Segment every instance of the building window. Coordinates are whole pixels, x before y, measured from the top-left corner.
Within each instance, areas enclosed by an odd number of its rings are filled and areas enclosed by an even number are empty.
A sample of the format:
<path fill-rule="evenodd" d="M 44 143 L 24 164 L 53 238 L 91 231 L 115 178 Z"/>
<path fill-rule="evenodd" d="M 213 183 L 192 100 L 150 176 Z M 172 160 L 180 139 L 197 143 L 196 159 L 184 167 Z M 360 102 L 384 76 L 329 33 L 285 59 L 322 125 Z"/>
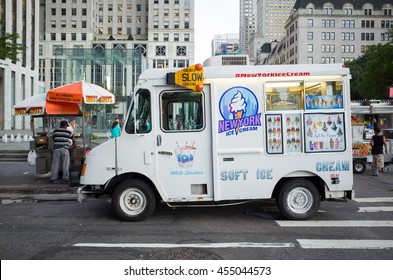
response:
<path fill-rule="evenodd" d="M 174 60 L 174 64 L 173 67 L 178 68 L 184 68 L 189 66 L 189 61 L 187 60 Z"/>
<path fill-rule="evenodd" d="M 344 11 L 345 15 L 352 15 L 353 10 L 350 8 L 345 8 Z"/>
<path fill-rule="evenodd" d="M 61 22 L 61 26 L 62 28 L 66 28 L 66 20 L 62 20 Z"/>
<path fill-rule="evenodd" d="M 313 27 L 313 19 L 308 19 L 307 22 L 307 27 Z"/>
<path fill-rule="evenodd" d="M 72 28 L 76 28 L 77 26 L 77 21 L 75 20 L 71 20 L 71 26 Z"/>
<path fill-rule="evenodd" d="M 75 16 L 77 15 L 77 9 L 76 8 L 72 8 L 71 11 L 72 11 L 72 15 Z"/>
<path fill-rule="evenodd" d="M 53 45 L 53 55 L 63 55 L 63 46 L 61 45 Z"/>
<path fill-rule="evenodd" d="M 164 41 L 169 41 L 169 33 L 164 33 Z"/>
<path fill-rule="evenodd" d="M 75 41 L 76 39 L 76 33 L 71 33 L 71 40 Z"/>
<path fill-rule="evenodd" d="M 313 64 L 313 57 L 307 57 L 307 63 L 309 64 Z"/>
<path fill-rule="evenodd" d="M 153 41 L 158 41 L 159 39 L 159 34 L 158 33 L 154 33 L 153 36 Z"/>
<path fill-rule="evenodd" d="M 187 56 L 187 47 L 185 46 L 177 46 L 176 49 L 176 55 L 179 56 Z"/>
<path fill-rule="evenodd" d="M 307 47 L 307 51 L 309 52 L 313 52 L 313 44 L 308 44 Z"/>
<path fill-rule="evenodd" d="M 364 9 L 364 15 L 372 15 L 372 9 Z"/>
<path fill-rule="evenodd" d="M 57 9 L 53 8 L 51 10 L 51 15 L 54 16 L 56 15 L 56 10 Z"/>
<path fill-rule="evenodd" d="M 55 41 L 56 39 L 56 33 L 51 33 L 51 37 L 50 35 L 52 41 Z"/>
<path fill-rule="evenodd" d="M 174 36 L 174 41 L 179 41 L 179 34 L 175 33 Z"/>
<path fill-rule="evenodd" d="M 184 41 L 190 41 L 190 34 L 184 34 Z"/>
<path fill-rule="evenodd" d="M 61 40 L 64 41 L 66 40 L 66 33 L 61 33 Z"/>
<path fill-rule="evenodd" d="M 82 41 L 86 41 L 87 37 L 86 33 L 81 33 L 81 39 Z"/>
<path fill-rule="evenodd" d="M 63 8 L 61 10 L 61 15 L 66 16 L 67 15 L 66 10 L 67 9 Z"/>
<path fill-rule="evenodd" d="M 332 10 L 334 9 L 330 8 L 324 8 L 324 11 L 326 15 L 331 15 L 332 14 Z"/>
<path fill-rule="evenodd" d="M 374 41 L 374 33 L 361 33 L 361 40 L 364 41 Z"/>
<path fill-rule="evenodd" d="M 156 46 L 156 55 L 159 56 L 165 56 L 166 54 L 166 47 L 164 46 Z"/>
<path fill-rule="evenodd" d="M 51 20 L 51 28 L 56 28 L 56 20 Z"/>
<path fill-rule="evenodd" d="M 309 40 L 313 40 L 313 32 L 307 32 L 307 39 Z"/>
<path fill-rule="evenodd" d="M 169 63 L 168 60 L 162 59 L 156 59 L 158 60 L 153 60 L 153 68 L 167 68 L 169 67 Z"/>
<path fill-rule="evenodd" d="M 374 28 L 375 23 L 374 20 L 362 20 L 361 23 L 361 27 L 364 28 Z"/>
<path fill-rule="evenodd" d="M 384 15 L 387 16 L 392 16 L 392 9 L 384 9 L 383 12 L 384 10 Z"/>
<path fill-rule="evenodd" d="M 190 23 L 188 22 L 184 22 L 184 27 L 185 29 L 189 29 L 190 27 Z"/>

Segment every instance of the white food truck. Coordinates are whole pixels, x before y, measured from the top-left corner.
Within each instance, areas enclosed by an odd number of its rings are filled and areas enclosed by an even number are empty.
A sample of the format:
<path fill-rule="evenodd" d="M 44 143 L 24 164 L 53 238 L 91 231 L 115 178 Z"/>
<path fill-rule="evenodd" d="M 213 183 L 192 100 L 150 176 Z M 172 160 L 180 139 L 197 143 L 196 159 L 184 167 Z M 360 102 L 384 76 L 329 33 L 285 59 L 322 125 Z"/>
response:
<path fill-rule="evenodd" d="M 184 69 L 155 69 L 146 71 L 140 75 L 131 106 L 120 137 L 108 141 L 90 151 L 84 163 L 80 182 L 82 186 L 78 189 L 80 201 L 91 195 L 109 194 L 112 198 L 113 210 L 120 219 L 127 221 L 141 221 L 152 213 L 158 200 L 172 206 L 187 205 L 217 205 L 250 200 L 275 199 L 281 213 L 288 219 L 307 219 L 313 216 L 319 208 L 321 200 L 341 200 L 352 199 L 354 195 L 353 189 L 350 106 L 350 75 L 348 69 L 338 64 L 310 65 L 236 66 L 204 67 L 198 64 Z"/>

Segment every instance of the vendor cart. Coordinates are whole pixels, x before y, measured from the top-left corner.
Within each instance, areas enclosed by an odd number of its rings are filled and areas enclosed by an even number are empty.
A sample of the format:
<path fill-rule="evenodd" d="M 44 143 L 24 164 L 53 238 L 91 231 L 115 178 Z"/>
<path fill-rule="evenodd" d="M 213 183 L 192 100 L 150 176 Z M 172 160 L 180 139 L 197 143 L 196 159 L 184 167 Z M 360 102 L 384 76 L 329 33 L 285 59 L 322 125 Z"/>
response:
<path fill-rule="evenodd" d="M 393 105 L 389 102 L 382 102 L 377 100 L 373 100 L 364 104 L 357 102 L 353 102 L 351 105 L 352 121 L 352 138 L 353 142 L 352 146 L 353 158 L 353 172 L 356 174 L 361 174 L 365 172 L 368 165 L 372 166 L 372 158 L 370 140 L 374 133 L 373 129 L 373 125 L 381 126 L 383 135 L 387 138 L 388 150 L 384 157 L 384 166 L 381 172 L 387 172 L 390 164 L 392 162 L 393 134 L 393 130 L 387 128 L 392 127 L 393 117 Z"/>
<path fill-rule="evenodd" d="M 75 118 L 81 129 L 74 134 L 74 145 L 70 152 L 70 185 L 79 185 L 80 172 L 87 152 L 96 145 L 100 144 L 102 139 L 98 139 L 93 133 L 93 127 L 90 116 L 91 112 L 84 112 L 85 104 L 90 104 L 94 105 L 101 104 L 114 104 L 115 98 L 113 94 L 99 86 L 82 81 L 50 90 L 47 94 L 43 94 L 31 97 L 14 106 L 15 115 L 27 115 L 31 116 L 31 127 L 34 139 L 30 145 L 30 150 L 35 150 L 37 155 L 36 162 L 36 174 L 45 174 L 51 170 L 51 164 L 53 144 L 51 135 L 54 129 L 59 126 L 59 122 L 64 119 L 69 120 Z M 36 123 L 40 124 L 43 129 L 35 129 Z M 37 122 L 37 118 L 42 120 Z M 107 137 L 102 140 L 106 141 Z"/>

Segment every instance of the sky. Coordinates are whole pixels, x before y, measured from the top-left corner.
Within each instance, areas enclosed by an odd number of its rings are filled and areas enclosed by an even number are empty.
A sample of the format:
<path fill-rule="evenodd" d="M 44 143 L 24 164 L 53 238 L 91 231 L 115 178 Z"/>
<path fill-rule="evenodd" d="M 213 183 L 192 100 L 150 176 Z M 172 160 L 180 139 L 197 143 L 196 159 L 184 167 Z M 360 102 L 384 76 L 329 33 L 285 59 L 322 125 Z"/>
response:
<path fill-rule="evenodd" d="M 211 57 L 211 42 L 213 39 L 215 34 L 234 33 L 239 33 L 239 0 L 195 0 L 195 63 L 203 63 L 207 58 Z"/>

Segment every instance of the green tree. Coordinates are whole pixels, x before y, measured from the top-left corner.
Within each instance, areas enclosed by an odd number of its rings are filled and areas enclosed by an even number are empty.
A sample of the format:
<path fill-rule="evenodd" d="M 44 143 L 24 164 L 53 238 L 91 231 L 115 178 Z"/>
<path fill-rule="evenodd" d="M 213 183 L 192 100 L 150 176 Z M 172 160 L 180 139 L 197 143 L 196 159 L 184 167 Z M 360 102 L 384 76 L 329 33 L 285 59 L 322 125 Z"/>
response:
<path fill-rule="evenodd" d="M 389 43 L 370 46 L 364 54 L 355 60 L 347 64 L 351 71 L 352 79 L 351 83 L 352 93 L 351 99 L 386 99 L 386 87 L 393 84 L 393 29 L 388 32 L 392 38 Z"/>
<path fill-rule="evenodd" d="M 19 35 L 15 33 L 11 34 L 6 34 L 5 36 L 1 36 L 0 39 L 0 59 L 4 59 L 3 60 L 8 58 L 12 60 L 13 61 L 18 61 L 18 54 L 21 52 L 25 51 L 26 47 L 25 45 L 20 44 L 16 43 L 18 38 L 19 38 Z"/>

